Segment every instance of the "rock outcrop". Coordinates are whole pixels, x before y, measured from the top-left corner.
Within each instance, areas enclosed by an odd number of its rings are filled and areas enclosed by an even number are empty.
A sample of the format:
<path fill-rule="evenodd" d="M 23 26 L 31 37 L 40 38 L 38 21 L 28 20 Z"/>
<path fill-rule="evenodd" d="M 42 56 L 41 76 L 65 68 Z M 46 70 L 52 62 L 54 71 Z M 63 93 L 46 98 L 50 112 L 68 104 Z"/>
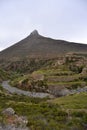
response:
<path fill-rule="evenodd" d="M 15 113 L 14 109 L 10 108 L 6 108 L 8 109 L 3 110 L 2 114 L 4 115 L 11 116 L 15 114 Z"/>
<path fill-rule="evenodd" d="M 50 90 L 49 90 L 51 94 L 55 95 L 56 97 L 65 96 L 69 94 L 70 92 L 67 88 L 55 86 L 54 88 L 54 86 L 50 86 Z"/>
<path fill-rule="evenodd" d="M 2 111 L 3 117 L 2 122 L 0 124 L 0 130 L 29 130 L 29 128 L 27 128 L 27 124 L 28 122 L 27 117 L 23 116 L 19 116 L 16 114 L 14 113 L 16 113 L 13 108 L 8 108 Z"/>

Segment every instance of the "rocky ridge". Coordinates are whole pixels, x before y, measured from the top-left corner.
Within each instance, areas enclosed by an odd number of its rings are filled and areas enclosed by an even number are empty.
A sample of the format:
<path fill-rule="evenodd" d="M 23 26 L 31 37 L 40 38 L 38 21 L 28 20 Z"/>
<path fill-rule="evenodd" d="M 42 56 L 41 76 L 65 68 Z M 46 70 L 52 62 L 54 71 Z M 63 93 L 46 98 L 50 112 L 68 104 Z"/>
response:
<path fill-rule="evenodd" d="M 37 30 L 33 30 L 35 31 L 31 32 L 29 36 L 22 40 L 10 47 L 6 49 L 1 52 L 0 53 L 0 61 L 10 61 L 8 60 L 13 61 L 20 61 L 21 59 L 30 58 L 36 59 L 40 58 L 41 59 L 46 58 L 44 59 L 51 58 L 49 59 L 53 58 L 56 58 L 62 55 L 64 56 L 65 54 L 69 53 L 73 52 L 72 53 L 76 52 L 77 53 L 86 53 L 87 51 L 87 46 L 86 44 L 82 44 L 78 43 L 70 42 L 62 40 L 56 40 L 51 38 L 45 37 L 40 35 Z"/>

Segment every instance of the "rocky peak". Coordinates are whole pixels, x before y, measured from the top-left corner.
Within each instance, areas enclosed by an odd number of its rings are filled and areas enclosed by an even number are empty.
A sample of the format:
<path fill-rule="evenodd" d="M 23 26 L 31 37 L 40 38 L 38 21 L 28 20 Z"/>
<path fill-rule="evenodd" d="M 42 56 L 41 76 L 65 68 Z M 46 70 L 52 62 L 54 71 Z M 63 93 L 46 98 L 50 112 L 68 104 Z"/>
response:
<path fill-rule="evenodd" d="M 39 34 L 37 30 L 35 30 L 29 34 L 31 35 L 29 36 L 39 36 Z"/>

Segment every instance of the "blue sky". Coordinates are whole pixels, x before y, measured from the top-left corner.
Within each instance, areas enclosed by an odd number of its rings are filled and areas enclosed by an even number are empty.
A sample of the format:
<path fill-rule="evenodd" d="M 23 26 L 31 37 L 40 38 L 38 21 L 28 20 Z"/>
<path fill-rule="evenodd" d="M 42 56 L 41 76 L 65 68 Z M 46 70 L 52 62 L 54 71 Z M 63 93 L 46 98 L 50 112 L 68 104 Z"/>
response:
<path fill-rule="evenodd" d="M 62 39 L 70 41 L 78 42 L 83 43 L 87 43 L 87 0 L 0 0 L 0 50 L 1 50 L 8 47 L 26 37 L 35 29 L 37 29 L 41 35 L 48 36 L 46 37 L 51 37 L 55 39 Z"/>

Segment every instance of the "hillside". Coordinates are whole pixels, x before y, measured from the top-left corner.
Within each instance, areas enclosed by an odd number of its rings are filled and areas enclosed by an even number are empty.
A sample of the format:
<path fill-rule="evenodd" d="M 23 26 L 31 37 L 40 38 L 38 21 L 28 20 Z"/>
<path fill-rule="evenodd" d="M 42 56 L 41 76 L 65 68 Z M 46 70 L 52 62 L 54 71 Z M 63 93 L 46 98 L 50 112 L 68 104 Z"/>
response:
<path fill-rule="evenodd" d="M 78 52 L 87 52 L 87 45 L 78 43 L 74 43 L 61 40 L 56 40 L 49 38 L 41 36 L 38 32 L 38 31 L 34 30 L 36 31 L 34 31 L 26 38 L 17 43 L 10 47 L 6 49 L 1 52 L 0 53 L 0 61 L 1 59 L 8 60 L 17 60 L 22 59 L 26 57 L 27 58 L 51 58 L 58 57 L 60 55 L 64 55 L 65 53 Z"/>
<path fill-rule="evenodd" d="M 87 68 L 86 63 L 87 65 L 87 59 L 85 57 L 81 56 L 74 55 L 70 56 L 71 55 L 64 57 L 63 57 L 60 59 L 53 59 L 45 61 L 42 65 L 38 66 L 38 68 L 33 68 L 34 67 L 32 63 L 32 65 L 33 71 L 32 70 L 30 74 L 29 72 L 29 68 L 28 67 L 26 71 L 24 68 L 20 68 L 20 70 L 23 69 L 21 72 L 24 74 L 16 78 L 14 77 L 10 82 L 12 86 L 28 91 L 37 92 L 42 92 L 49 93 L 56 96 L 63 96 L 71 93 L 75 93 L 83 91 L 85 91 L 85 87 L 87 84 Z M 23 71 L 23 70 L 26 72 L 25 74 Z M 17 68 L 14 70 L 17 71 Z M 37 65 L 39 63 L 38 61 Z M 29 67 L 31 67 L 30 65 Z"/>
<path fill-rule="evenodd" d="M 0 126 L 1 130 L 42 130 L 44 129 L 47 130 L 53 130 L 51 129 L 60 130 L 86 130 L 87 122 L 87 93 L 85 93 L 77 94 L 60 98 L 49 100 L 46 98 L 42 99 L 36 98 L 30 98 L 23 95 L 9 94 L 8 92 L 4 91 L 2 87 L 0 85 Z M 28 128 L 26 129 L 26 124 Z"/>
<path fill-rule="evenodd" d="M 86 130 L 87 128 L 87 71 L 87 45 L 83 44 L 75 43 L 71 43 L 66 41 L 60 40 L 56 40 L 48 38 L 41 36 L 35 29 L 28 37 L 8 48 L 0 52 L 0 128 L 3 130 L 42 130 Z"/>

